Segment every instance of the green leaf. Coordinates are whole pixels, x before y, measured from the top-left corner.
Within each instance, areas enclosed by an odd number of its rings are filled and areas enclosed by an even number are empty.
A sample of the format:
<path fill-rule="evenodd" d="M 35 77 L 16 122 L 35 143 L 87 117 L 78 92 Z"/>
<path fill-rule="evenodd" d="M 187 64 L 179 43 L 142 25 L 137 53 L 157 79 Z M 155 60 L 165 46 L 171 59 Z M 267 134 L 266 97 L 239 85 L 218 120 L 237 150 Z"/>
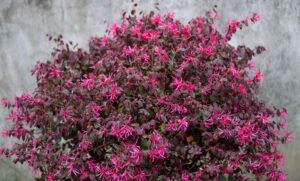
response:
<path fill-rule="evenodd" d="M 149 148 L 151 143 L 148 139 L 142 138 L 141 143 L 141 147 L 145 149 L 148 149 Z"/>
<path fill-rule="evenodd" d="M 228 181 L 227 177 L 226 177 L 222 175 L 220 175 L 218 180 L 221 181 Z"/>

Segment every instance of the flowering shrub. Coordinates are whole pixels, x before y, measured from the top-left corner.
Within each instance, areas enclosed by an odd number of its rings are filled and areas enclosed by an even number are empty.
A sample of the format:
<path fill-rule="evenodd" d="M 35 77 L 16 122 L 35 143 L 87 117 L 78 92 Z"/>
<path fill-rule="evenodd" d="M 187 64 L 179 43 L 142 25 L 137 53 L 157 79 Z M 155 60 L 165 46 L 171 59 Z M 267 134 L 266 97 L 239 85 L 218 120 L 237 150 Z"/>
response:
<path fill-rule="evenodd" d="M 217 31 L 213 21 L 219 17 L 215 9 L 202 17 L 193 18 L 186 25 L 175 19 L 171 11 L 163 16 L 150 12 L 139 17 L 134 14 L 123 17 L 122 25 L 114 24 L 109 27 L 109 33 L 101 37 L 91 37 L 88 52 L 76 47 L 71 43 L 64 43 L 61 36 L 53 39 L 58 45 L 52 53 L 52 60 L 44 63 L 38 61 L 32 73 L 37 77 L 37 86 L 32 93 L 25 93 L 11 101 L 3 98 L 1 103 L 11 111 L 6 119 L 12 121 L 11 127 L 2 131 L 2 136 L 10 136 L 22 140 L 9 147 L 1 146 L 0 153 L 20 163 L 26 162 L 39 179 L 50 181 L 55 180 L 193 180 L 245 180 L 252 174 L 259 178 L 267 178 L 271 180 L 284 180 L 285 174 L 280 166 L 283 162 L 283 157 L 277 148 L 278 141 L 284 143 L 291 138 L 286 130 L 285 109 L 267 106 L 256 97 L 259 83 L 263 77 L 262 73 L 254 68 L 253 56 L 265 50 L 261 45 L 253 49 L 243 46 L 232 47 L 228 42 L 236 30 L 260 19 L 256 13 L 240 21 L 232 20 L 227 22 L 224 35 Z"/>

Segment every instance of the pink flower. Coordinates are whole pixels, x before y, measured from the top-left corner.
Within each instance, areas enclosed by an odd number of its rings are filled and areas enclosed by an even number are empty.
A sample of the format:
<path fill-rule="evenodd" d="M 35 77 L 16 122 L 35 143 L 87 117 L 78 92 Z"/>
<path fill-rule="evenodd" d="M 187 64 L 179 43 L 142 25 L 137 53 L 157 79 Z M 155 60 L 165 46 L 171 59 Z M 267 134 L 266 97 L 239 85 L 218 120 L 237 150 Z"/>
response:
<path fill-rule="evenodd" d="M 265 152 L 257 154 L 257 157 L 260 158 L 262 165 L 265 166 L 272 164 L 273 161 L 272 154 L 267 152 Z"/>
<path fill-rule="evenodd" d="M 183 26 L 181 30 L 182 32 L 185 36 L 189 36 L 190 35 L 189 30 L 186 26 Z"/>
<path fill-rule="evenodd" d="M 32 75 L 37 74 L 37 77 L 40 77 L 42 74 L 41 67 L 42 69 L 40 61 L 37 61 L 35 65 L 34 64 L 34 69 L 32 71 Z"/>
<path fill-rule="evenodd" d="M 135 48 L 133 46 L 133 48 L 130 46 L 126 47 L 125 46 L 122 50 L 122 56 L 126 57 L 134 53 L 135 52 Z"/>
<path fill-rule="evenodd" d="M 101 39 L 100 43 L 102 47 L 105 47 L 107 43 L 108 39 L 108 38 L 105 34 Z"/>
<path fill-rule="evenodd" d="M 291 132 L 287 132 L 289 131 L 285 132 L 283 138 L 286 142 L 291 143 L 293 139 Z"/>
<path fill-rule="evenodd" d="M 247 144 L 250 140 L 254 137 L 253 126 L 249 125 L 252 123 L 248 123 L 243 126 L 244 127 L 237 128 L 237 136 L 239 140 L 241 145 Z"/>
<path fill-rule="evenodd" d="M 62 73 L 62 71 L 56 68 L 52 68 L 52 69 L 49 74 L 51 76 L 54 78 L 60 78 Z"/>
<path fill-rule="evenodd" d="M 165 154 L 168 144 L 168 142 L 166 141 L 161 144 L 159 145 L 156 145 L 148 151 L 149 156 L 152 160 L 157 159 L 161 159 L 165 158 Z"/>
<path fill-rule="evenodd" d="M 151 38 L 151 33 L 147 30 L 145 30 L 141 35 L 140 33 L 140 38 L 143 40 L 150 40 Z"/>
<path fill-rule="evenodd" d="M 159 132 L 160 131 L 154 130 L 152 134 L 150 136 L 150 140 L 155 144 L 157 144 L 163 141 L 163 138 Z"/>
<path fill-rule="evenodd" d="M 178 127 L 179 130 L 186 131 L 187 127 L 188 129 L 188 125 L 187 118 L 185 117 L 182 119 L 177 119 Z"/>
<path fill-rule="evenodd" d="M 213 124 L 214 119 L 218 119 L 216 120 L 220 119 L 220 114 L 217 112 L 212 112 L 210 115 L 210 116 L 203 120 L 203 124 L 206 128 L 210 128 Z"/>
<path fill-rule="evenodd" d="M 158 36 L 158 32 L 154 30 L 153 30 L 149 32 L 148 40 L 151 41 L 156 41 Z"/>
<path fill-rule="evenodd" d="M 285 173 L 281 171 L 277 173 L 277 181 L 284 181 L 287 175 L 286 173 L 285 175 Z"/>
<path fill-rule="evenodd" d="M 270 128 L 269 130 L 271 135 L 275 137 L 276 138 L 280 137 L 279 136 L 279 130 L 275 128 Z"/>
<path fill-rule="evenodd" d="M 74 168 L 74 163 L 73 162 L 69 162 L 67 167 L 68 169 L 67 175 L 70 176 L 72 174 L 74 174 L 76 177 L 79 173 L 79 171 L 78 170 Z"/>
<path fill-rule="evenodd" d="M 160 46 L 155 46 L 154 49 L 154 54 L 156 55 L 160 55 L 162 51 L 162 47 Z"/>
<path fill-rule="evenodd" d="M 249 60 L 247 64 L 250 69 L 254 67 L 255 63 L 253 60 L 250 60 L 250 62 Z"/>
<path fill-rule="evenodd" d="M 119 174 L 113 172 L 109 175 L 109 179 L 110 178 L 114 181 L 119 181 L 124 179 L 121 179 Z M 126 181 L 128 180 L 123 180 Z"/>
<path fill-rule="evenodd" d="M 167 125 L 167 130 L 170 131 L 186 131 L 186 130 L 188 127 L 188 123 L 186 119 L 188 118 L 184 117 L 183 119 L 177 119 L 174 121 L 169 121 Z"/>
<path fill-rule="evenodd" d="M 284 118 L 286 115 L 286 110 L 283 108 L 282 108 L 278 110 L 278 115 L 282 118 Z"/>
<path fill-rule="evenodd" d="M 133 176 L 134 177 L 132 172 L 130 171 L 124 170 L 124 171 L 120 176 L 121 180 L 127 181 L 132 180 Z"/>
<path fill-rule="evenodd" d="M 152 23 L 155 24 L 160 23 L 161 22 L 161 18 L 160 15 L 157 14 L 153 16 L 152 19 Z"/>
<path fill-rule="evenodd" d="M 288 122 L 286 121 L 281 121 L 280 120 L 279 125 L 281 129 L 286 129 L 286 128 L 288 124 Z"/>
<path fill-rule="evenodd" d="M 260 16 L 255 12 L 253 12 L 251 19 L 252 22 L 254 23 L 260 20 Z"/>
<path fill-rule="evenodd" d="M 130 30 L 131 30 L 132 35 L 136 35 L 140 34 L 140 30 L 141 32 L 140 27 L 139 25 L 134 25 L 136 26 L 132 26 Z"/>
<path fill-rule="evenodd" d="M 182 172 L 181 179 L 183 181 L 189 181 L 190 180 L 186 172 L 184 172 L 186 171 Z"/>
<path fill-rule="evenodd" d="M 177 112 L 180 114 L 184 114 L 187 113 L 188 109 L 187 111 L 187 108 L 181 105 L 177 104 L 173 104 L 171 109 L 173 109 L 171 111 L 172 113 Z"/>
<path fill-rule="evenodd" d="M 54 181 L 54 175 L 51 173 L 47 173 L 46 177 L 46 181 Z"/>
<path fill-rule="evenodd" d="M 157 77 L 155 75 L 151 75 L 150 78 L 150 82 L 152 85 L 156 85 L 157 81 Z"/>
<path fill-rule="evenodd" d="M 122 163 L 120 159 L 116 154 L 112 154 L 109 159 L 110 159 L 111 163 L 117 167 L 121 167 Z"/>
<path fill-rule="evenodd" d="M 200 179 L 202 176 L 202 172 L 203 171 L 199 170 L 193 173 L 194 177 L 194 180 Z"/>
<path fill-rule="evenodd" d="M 94 171 L 96 169 L 95 165 L 96 166 L 93 162 L 94 161 L 89 160 L 88 162 L 87 160 L 87 164 L 90 171 Z"/>
<path fill-rule="evenodd" d="M 22 93 L 20 99 L 24 101 L 26 101 L 30 99 L 31 95 L 27 93 L 23 93 L 23 95 Z"/>
<path fill-rule="evenodd" d="M 141 159 L 141 154 L 140 147 L 136 145 L 132 144 L 124 144 L 124 145 L 126 149 L 129 154 L 128 156 L 129 160 L 133 161 L 135 163 L 140 163 Z"/>
<path fill-rule="evenodd" d="M 8 137 L 10 133 L 11 132 L 7 129 L 2 129 L 0 135 L 3 137 Z"/>
<path fill-rule="evenodd" d="M 226 31 L 232 32 L 236 31 L 237 27 L 239 26 L 239 22 L 235 20 L 230 20 L 225 23 L 227 24 L 229 29 Z"/>
<path fill-rule="evenodd" d="M 263 75 L 258 69 L 255 73 L 255 75 L 254 80 L 258 82 L 259 82 L 263 79 Z"/>
<path fill-rule="evenodd" d="M 201 88 L 201 92 L 203 95 L 207 95 L 211 89 L 211 85 L 209 84 Z"/>
<path fill-rule="evenodd" d="M 276 149 L 273 153 L 274 159 L 277 161 L 278 165 L 284 166 L 284 158 L 282 153 L 277 150 Z"/>
<path fill-rule="evenodd" d="M 212 46 L 211 47 L 210 45 L 206 47 L 204 51 L 205 54 L 208 55 L 213 55 L 213 50 L 214 50 Z"/>
<path fill-rule="evenodd" d="M 277 178 L 277 172 L 274 170 L 270 170 L 267 174 L 269 180 L 273 180 L 276 181 L 274 180 L 278 181 Z"/>
<path fill-rule="evenodd" d="M 184 83 L 182 79 L 183 78 L 178 79 L 174 77 L 173 78 L 173 86 L 177 87 L 174 89 L 177 91 L 181 91 L 184 87 L 185 84 Z"/>
<path fill-rule="evenodd" d="M 91 141 L 87 140 L 82 140 L 79 144 L 79 148 L 83 149 L 81 150 L 85 150 L 93 143 Z"/>
<path fill-rule="evenodd" d="M 101 106 L 100 106 L 93 102 L 94 103 L 90 103 L 88 106 L 89 109 L 95 117 L 98 117 L 99 116 L 99 112 L 102 110 Z"/>
<path fill-rule="evenodd" d="M 7 107 L 9 103 L 8 99 L 5 97 L 4 97 L 0 99 L 0 103 L 5 107 Z"/>
<path fill-rule="evenodd" d="M 225 129 L 225 130 L 218 128 L 219 131 L 218 134 L 220 137 L 227 138 L 232 137 L 233 133 L 232 135 L 232 131 Z"/>
<path fill-rule="evenodd" d="M 113 24 L 109 26 L 109 32 L 113 33 L 114 35 L 117 34 L 118 30 L 119 30 L 119 26 L 115 23 L 113 23 Z"/>
<path fill-rule="evenodd" d="M 199 43 L 197 49 L 200 53 L 203 53 L 205 51 L 202 45 Z"/>
<path fill-rule="evenodd" d="M 59 115 L 66 120 L 70 118 L 71 109 L 69 108 L 64 108 L 60 110 Z"/>
<path fill-rule="evenodd" d="M 243 84 L 239 84 L 238 87 L 238 93 L 242 94 L 243 93 L 245 92 L 245 85 Z"/>
<path fill-rule="evenodd" d="M 105 97 L 107 97 L 112 101 L 116 99 L 119 92 L 119 89 L 116 83 L 114 83 L 109 86 L 109 90 L 107 96 Z"/>
<path fill-rule="evenodd" d="M 240 77 L 240 71 L 236 69 L 232 66 L 230 66 L 229 70 L 228 68 L 229 72 L 231 72 L 234 77 Z"/>
<path fill-rule="evenodd" d="M 144 181 L 148 175 L 141 169 L 139 168 L 136 176 L 135 177 L 136 179 L 140 181 Z"/>
<path fill-rule="evenodd" d="M 177 28 L 176 24 L 169 22 L 168 22 L 165 24 L 167 28 L 172 35 L 177 35 L 179 32 Z"/>
<path fill-rule="evenodd" d="M 191 90 L 192 92 L 195 87 L 195 85 L 193 83 L 189 82 L 187 84 L 187 88 L 189 95 L 191 92 Z"/>
<path fill-rule="evenodd" d="M 197 18 L 196 21 L 198 27 L 199 25 L 199 27 L 203 25 L 203 20 L 201 18 Z"/>
<path fill-rule="evenodd" d="M 108 75 L 103 75 L 100 80 L 99 84 L 102 86 L 107 85 L 107 84 L 112 82 L 112 75 L 110 74 Z"/>
<path fill-rule="evenodd" d="M 172 18 L 174 17 L 174 12 L 170 11 L 169 10 L 166 14 L 166 17 L 171 19 Z"/>
<path fill-rule="evenodd" d="M 177 131 L 177 129 L 176 125 L 174 121 L 169 121 L 167 125 L 167 130 L 170 131 Z"/>
<path fill-rule="evenodd" d="M 259 118 L 261 119 L 263 124 L 265 125 L 268 124 L 269 120 L 269 116 L 262 113 L 260 113 L 258 117 Z"/>
<path fill-rule="evenodd" d="M 203 123 L 206 128 L 210 128 L 213 124 L 213 119 L 209 118 L 207 119 L 205 119 L 204 118 Z"/>
<path fill-rule="evenodd" d="M 98 174 L 96 176 L 101 178 L 105 178 L 103 177 L 106 176 L 108 172 L 108 169 L 104 167 L 100 166 L 97 166 L 96 171 L 97 169 Z"/>
<path fill-rule="evenodd" d="M 17 111 L 15 111 L 11 110 L 9 114 L 5 119 L 8 120 L 15 120 L 22 119 L 22 115 L 21 117 L 20 112 L 19 110 Z"/>
<path fill-rule="evenodd" d="M 221 166 L 212 163 L 212 164 L 207 165 L 207 172 L 210 173 L 214 173 L 219 171 L 219 167 Z"/>
<path fill-rule="evenodd" d="M 210 41 L 211 45 L 215 45 L 217 40 L 216 37 L 216 35 L 215 34 L 211 34 L 210 37 Z"/>
<path fill-rule="evenodd" d="M 145 62 L 148 62 L 150 60 L 150 56 L 147 54 L 145 53 L 141 55 L 141 59 Z"/>
<path fill-rule="evenodd" d="M 158 95 L 156 98 L 157 103 L 160 104 L 166 104 L 166 101 Z"/>
<path fill-rule="evenodd" d="M 131 127 L 127 125 L 113 125 L 111 129 L 111 133 L 110 134 L 117 137 L 122 139 L 127 137 L 133 135 L 134 131 L 135 130 Z"/>
<path fill-rule="evenodd" d="M 85 79 L 83 79 L 81 84 L 83 87 L 87 87 L 89 91 L 90 90 L 93 88 L 95 80 L 95 75 L 91 73 L 87 75 L 86 74 Z"/>
<path fill-rule="evenodd" d="M 220 122 L 222 126 L 227 125 L 230 121 L 229 115 L 227 115 L 223 116 L 220 120 Z"/>
<path fill-rule="evenodd" d="M 256 160 L 252 162 L 250 159 L 250 162 L 249 167 L 254 171 L 255 171 L 261 168 L 262 166 L 260 162 Z"/>
<path fill-rule="evenodd" d="M 80 171 L 81 179 L 83 179 L 89 176 L 88 173 L 83 169 L 85 168 L 81 168 Z"/>

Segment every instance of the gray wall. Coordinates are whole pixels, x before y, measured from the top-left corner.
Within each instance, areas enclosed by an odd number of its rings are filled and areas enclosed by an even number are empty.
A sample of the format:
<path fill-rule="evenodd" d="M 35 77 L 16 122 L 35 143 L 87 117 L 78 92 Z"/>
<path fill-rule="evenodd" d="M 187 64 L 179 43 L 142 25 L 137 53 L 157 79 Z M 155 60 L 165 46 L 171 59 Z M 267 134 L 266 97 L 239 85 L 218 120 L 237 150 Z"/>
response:
<path fill-rule="evenodd" d="M 220 25 L 224 25 L 226 18 L 237 18 L 248 15 L 255 10 L 263 17 L 261 21 L 246 30 L 239 31 L 232 41 L 233 45 L 242 44 L 252 47 L 258 44 L 264 45 L 268 51 L 255 59 L 258 65 L 265 75 L 260 96 L 268 103 L 278 106 L 285 106 L 288 110 L 288 119 L 290 123 L 290 128 L 293 132 L 294 142 L 287 146 L 282 147 L 286 157 L 286 170 L 289 175 L 287 180 L 300 180 L 300 158 L 299 141 L 300 113 L 298 109 L 300 105 L 300 96 L 299 92 L 300 84 L 300 31 L 300 0 L 184 0 L 161 0 L 161 11 L 173 10 L 178 18 L 187 22 L 192 16 L 203 15 L 205 10 L 209 9 L 216 3 L 221 15 Z M 4 0 L 0 0 L 0 97 L 7 96 L 11 98 L 16 94 L 32 90 L 35 84 L 34 78 L 30 76 L 30 71 L 36 61 L 48 59 L 53 44 L 48 42 L 45 36 L 46 33 L 57 34 L 63 34 L 67 40 L 71 40 L 78 43 L 83 47 L 87 46 L 89 36 L 94 35 L 102 36 L 107 26 L 103 21 L 113 22 L 119 20 L 122 10 L 131 8 L 130 0 Z M 19 166 L 13 167 L 5 160 L 1 160 L 0 165 L 0 180 L 29 180 L 27 169 Z M 154 1 L 143 0 L 139 6 L 144 10 L 153 9 Z M 0 119 L 3 120 L 5 111 L 1 107 L 0 112 Z M 5 122 L 1 121 L 0 127 L 5 127 Z"/>

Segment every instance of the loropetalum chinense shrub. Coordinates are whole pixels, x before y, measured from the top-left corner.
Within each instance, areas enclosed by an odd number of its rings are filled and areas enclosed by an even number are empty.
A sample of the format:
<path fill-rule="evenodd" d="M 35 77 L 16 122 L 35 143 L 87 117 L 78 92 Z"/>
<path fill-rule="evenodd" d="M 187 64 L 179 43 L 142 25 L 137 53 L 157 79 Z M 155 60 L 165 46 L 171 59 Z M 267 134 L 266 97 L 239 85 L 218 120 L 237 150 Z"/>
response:
<path fill-rule="evenodd" d="M 71 43 L 64 43 L 61 36 L 53 38 L 57 45 L 51 55 L 51 60 L 37 63 L 32 73 L 37 77 L 37 85 L 33 92 L 25 93 L 11 101 L 3 97 L 2 104 L 10 110 L 7 120 L 11 123 L 9 128 L 2 131 L 2 136 L 14 137 L 20 140 L 9 147 L 2 146 L 0 152 L 3 156 L 10 157 L 14 162 L 27 163 L 38 179 L 50 181 L 55 180 L 181 180 L 247 180 L 251 174 L 260 179 L 277 180 L 284 180 L 285 174 L 282 170 L 283 156 L 277 147 L 278 143 L 284 143 L 290 139 L 290 133 L 286 130 L 285 109 L 267 106 L 257 95 L 263 74 L 254 67 L 253 57 L 266 49 L 260 45 L 252 49 L 242 45 L 235 47 L 228 43 L 235 31 L 259 20 L 259 16 L 255 13 L 239 21 L 235 20 L 227 21 L 224 34 L 216 30 L 215 22 L 218 17 L 218 12 L 214 9 L 204 16 L 191 19 L 186 25 L 175 19 L 172 12 L 162 15 L 151 12 L 147 14 L 123 16 L 121 24 L 112 24 L 104 36 L 90 38 L 89 51 L 78 48 Z"/>

